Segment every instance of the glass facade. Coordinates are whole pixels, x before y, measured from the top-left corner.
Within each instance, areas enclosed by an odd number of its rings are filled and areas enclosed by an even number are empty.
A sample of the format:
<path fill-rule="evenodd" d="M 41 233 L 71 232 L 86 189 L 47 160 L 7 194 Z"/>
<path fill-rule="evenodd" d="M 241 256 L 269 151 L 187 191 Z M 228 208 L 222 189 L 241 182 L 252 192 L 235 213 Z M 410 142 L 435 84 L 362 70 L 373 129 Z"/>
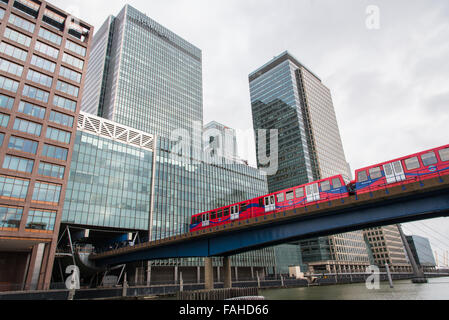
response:
<path fill-rule="evenodd" d="M 82 109 L 122 124 L 150 133 L 169 138 L 174 130 L 183 129 L 193 134 L 194 144 L 200 148 L 203 119 L 202 92 L 202 59 L 200 50 L 132 7 L 127 4 L 116 18 L 110 17 L 95 36 L 92 49 L 94 59 L 89 68 L 85 85 L 96 90 L 87 90 L 83 102 Z M 200 128 L 198 133 L 193 131 L 194 123 Z"/>
<path fill-rule="evenodd" d="M 406 236 L 407 242 L 408 242 L 413 255 L 417 264 L 423 267 L 436 267 L 436 262 L 434 256 L 429 239 L 415 235 L 410 236 Z"/>
<path fill-rule="evenodd" d="M 82 131 L 78 131 L 76 136 L 71 168 L 64 206 L 62 222 L 65 223 L 137 230 L 148 230 L 151 194 L 151 187 L 153 156 L 153 152 L 141 148 Z"/>
<path fill-rule="evenodd" d="M 286 51 L 249 75 L 250 90 L 252 107 L 254 129 L 278 130 L 278 170 L 276 174 L 267 176 L 269 192 L 274 192 L 333 176 L 341 174 L 348 180 L 352 177 L 346 161 L 330 91 L 322 83 L 320 79 Z M 302 253 L 302 259 L 304 263 L 313 263 L 323 261 L 342 261 L 359 265 L 367 264 L 369 259 L 362 232 L 354 232 L 330 237 L 317 238 L 299 242 Z M 259 160 L 259 135 L 257 135 L 257 155 Z M 267 153 L 270 152 L 270 140 L 267 136 Z M 258 162 L 259 168 L 263 166 Z"/>

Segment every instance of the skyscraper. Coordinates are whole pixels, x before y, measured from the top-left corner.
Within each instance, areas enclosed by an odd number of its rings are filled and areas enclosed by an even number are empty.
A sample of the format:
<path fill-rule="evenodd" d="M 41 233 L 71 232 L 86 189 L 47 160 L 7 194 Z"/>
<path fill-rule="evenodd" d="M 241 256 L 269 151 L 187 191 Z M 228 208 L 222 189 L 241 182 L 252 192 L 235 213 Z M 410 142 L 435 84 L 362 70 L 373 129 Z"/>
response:
<path fill-rule="evenodd" d="M 0 290 L 45 289 L 49 287 L 58 234 L 76 131 L 76 127 L 93 28 L 87 24 L 45 1 L 18 0 L 0 2 L 0 161 L 0 260 L 7 263 L 0 263 L 0 284 L 5 284 Z"/>
<path fill-rule="evenodd" d="M 199 49 L 129 5 L 126 5 L 116 17 L 110 16 L 94 36 L 92 47 L 92 55 L 86 82 L 86 93 L 83 99 L 82 110 L 133 128 L 159 136 L 169 138 L 174 131 L 180 129 L 186 130 L 192 137 L 195 146 L 201 147 L 201 136 L 203 125 L 202 70 L 202 53 Z M 199 128 L 196 132 L 193 127 Z"/>
<path fill-rule="evenodd" d="M 285 51 L 249 75 L 249 79 L 254 129 L 278 130 L 278 172 L 268 176 L 268 186 L 270 193 L 336 175 L 342 174 L 347 181 L 352 177 L 345 156 L 330 91 L 313 72 L 308 69 L 289 53 Z M 340 268 L 360 268 L 368 264 L 369 260 L 362 232 L 352 233 L 310 240 L 301 242 L 302 260 L 317 269 L 323 268 L 329 271 L 336 266 Z M 259 144 L 260 136 L 256 134 L 258 164 L 261 166 Z M 267 150 L 271 140 L 267 140 Z"/>

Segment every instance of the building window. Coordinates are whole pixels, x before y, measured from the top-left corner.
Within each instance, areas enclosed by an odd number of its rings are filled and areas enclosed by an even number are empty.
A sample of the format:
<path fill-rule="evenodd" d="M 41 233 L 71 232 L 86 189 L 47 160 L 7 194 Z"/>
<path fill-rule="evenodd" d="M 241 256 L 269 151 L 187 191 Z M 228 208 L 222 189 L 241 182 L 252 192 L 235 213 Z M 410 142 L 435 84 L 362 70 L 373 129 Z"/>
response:
<path fill-rule="evenodd" d="M 4 176 L 0 176 L 0 198 L 4 199 L 13 200 L 25 200 L 28 191 L 29 181 L 24 179 L 14 178 Z"/>
<path fill-rule="evenodd" d="M 84 61 L 66 53 L 65 54 L 64 52 L 62 61 L 72 66 L 81 70 L 83 69 L 84 65 Z"/>
<path fill-rule="evenodd" d="M 22 138 L 11 136 L 9 143 L 8 148 L 15 150 L 29 153 L 36 154 L 38 146 L 38 142 L 37 142 Z"/>
<path fill-rule="evenodd" d="M 69 40 L 67 40 L 66 43 L 65 48 L 77 54 L 82 56 L 86 56 L 86 48 L 75 43 Z"/>
<path fill-rule="evenodd" d="M 59 179 L 63 179 L 64 177 L 65 172 L 65 168 L 66 167 L 53 164 L 42 162 L 39 165 L 39 169 L 38 174 L 44 176 L 53 177 Z"/>
<path fill-rule="evenodd" d="M 74 121 L 74 117 L 60 113 L 55 111 L 51 111 L 49 121 L 57 123 L 64 126 L 73 127 Z"/>
<path fill-rule="evenodd" d="M 71 137 L 71 133 L 65 131 L 50 127 L 48 127 L 47 130 L 46 134 L 46 138 L 57 141 L 62 143 L 69 144 L 70 142 Z"/>
<path fill-rule="evenodd" d="M 27 102 L 21 101 L 19 105 L 19 107 L 18 111 L 27 115 L 29 115 L 40 119 L 44 119 L 46 110 L 45 108 L 32 104 Z"/>
<path fill-rule="evenodd" d="M 35 50 L 46 55 L 51 57 L 55 59 L 57 59 L 60 51 L 46 44 L 39 41 L 36 41 Z"/>
<path fill-rule="evenodd" d="M 77 72 L 67 68 L 63 66 L 61 66 L 59 75 L 63 77 L 78 83 L 82 83 L 81 82 L 82 75 L 81 74 Z"/>
<path fill-rule="evenodd" d="M 19 229 L 19 228 L 23 213 L 23 208 L 7 206 L 0 206 L 0 230 L 5 229 Z"/>
<path fill-rule="evenodd" d="M 53 103 L 54 105 L 70 111 L 75 112 L 76 108 L 76 102 L 62 97 L 60 96 L 55 95 L 54 98 Z"/>
<path fill-rule="evenodd" d="M 42 126 L 43 125 L 32 122 L 18 118 L 16 118 L 14 124 L 13 129 L 19 131 L 30 134 L 38 136 L 42 135 L 41 134 Z"/>
<path fill-rule="evenodd" d="M 49 94 L 48 92 L 38 89 L 34 87 L 28 86 L 30 85 L 25 85 L 23 91 L 23 95 L 32 99 L 38 100 L 42 102 L 47 103 L 48 102 Z"/>
<path fill-rule="evenodd" d="M 9 22 L 17 27 L 22 29 L 31 33 L 33 33 L 35 28 L 35 24 L 28 21 L 12 13 L 11 13 L 9 18 Z"/>
<path fill-rule="evenodd" d="M 4 35 L 7 38 L 20 44 L 24 46 L 29 47 L 31 43 L 31 37 L 29 37 L 23 34 L 9 28 L 6 28 Z"/>
<path fill-rule="evenodd" d="M 47 87 L 51 87 L 53 78 L 46 75 L 36 71 L 30 69 L 28 72 L 27 76 L 27 80 L 32 81 L 39 84 Z"/>
<path fill-rule="evenodd" d="M 78 97 L 79 92 L 79 88 L 68 83 L 58 80 L 57 83 L 56 88 L 57 90 L 73 96 Z"/>
<path fill-rule="evenodd" d="M 42 156 L 59 160 L 67 161 L 68 151 L 67 149 L 62 148 L 55 146 L 45 144 L 43 148 L 42 155 Z"/>
<path fill-rule="evenodd" d="M 55 71 L 56 65 L 55 63 L 49 60 L 43 58 L 36 55 L 33 55 L 32 57 L 31 64 L 35 66 L 45 70 L 53 73 Z"/>
<path fill-rule="evenodd" d="M 19 77 L 22 75 L 23 71 L 23 66 L 17 64 L 0 58 L 0 71 L 3 71 L 14 75 Z"/>
<path fill-rule="evenodd" d="M 40 182 L 36 182 L 34 188 L 32 199 L 33 202 L 45 204 L 58 204 L 59 202 L 61 187 L 60 185 L 51 184 Z"/>
<path fill-rule="evenodd" d="M 2 52 L 7 55 L 22 61 L 26 61 L 27 55 L 27 51 L 23 50 L 4 42 L 3 41 L 0 45 L 0 52 Z"/>
<path fill-rule="evenodd" d="M 26 229 L 37 231 L 54 231 L 56 216 L 57 212 L 55 211 L 42 210 L 34 209 L 30 209 L 26 225 Z"/>
<path fill-rule="evenodd" d="M 22 172 L 29 173 L 33 172 L 34 161 L 32 160 L 17 157 L 8 155 L 6 155 L 3 164 L 3 169 L 5 169 Z"/>
<path fill-rule="evenodd" d="M 0 76 L 0 88 L 6 90 L 11 91 L 15 93 L 17 92 L 19 84 L 19 82 Z"/>
<path fill-rule="evenodd" d="M 0 107 L 5 109 L 12 110 L 12 108 L 14 104 L 14 98 L 9 97 L 4 95 L 0 95 Z"/>
<path fill-rule="evenodd" d="M 43 28 L 40 28 L 39 32 L 39 36 L 44 39 L 53 43 L 59 46 L 62 42 L 62 37 L 58 35 Z"/>
<path fill-rule="evenodd" d="M 0 113 L 0 127 L 6 128 L 8 125 L 10 117 L 9 115 L 3 114 Z"/>

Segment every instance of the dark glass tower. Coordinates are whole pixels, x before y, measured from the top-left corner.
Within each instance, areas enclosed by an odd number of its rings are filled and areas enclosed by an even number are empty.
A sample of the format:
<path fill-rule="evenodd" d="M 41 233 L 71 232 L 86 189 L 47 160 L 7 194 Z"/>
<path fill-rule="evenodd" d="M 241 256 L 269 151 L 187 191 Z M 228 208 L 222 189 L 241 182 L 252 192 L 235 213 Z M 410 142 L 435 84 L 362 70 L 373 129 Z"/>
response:
<path fill-rule="evenodd" d="M 271 193 L 336 175 L 341 174 L 349 181 L 351 177 L 349 166 L 346 161 L 330 90 L 322 84 L 321 80 L 288 52 L 286 51 L 249 75 L 253 122 L 254 129 L 278 130 L 278 171 L 274 174 L 268 176 L 268 188 Z M 318 269 L 324 267 L 329 270 L 336 265 L 344 265 L 344 268 L 361 268 L 369 263 L 365 242 L 361 232 L 352 233 L 302 241 L 301 245 L 303 261 Z M 259 135 L 256 134 L 258 164 L 261 168 L 260 157 L 265 156 L 259 153 Z M 270 142 L 267 136 L 267 151 L 270 147 Z"/>

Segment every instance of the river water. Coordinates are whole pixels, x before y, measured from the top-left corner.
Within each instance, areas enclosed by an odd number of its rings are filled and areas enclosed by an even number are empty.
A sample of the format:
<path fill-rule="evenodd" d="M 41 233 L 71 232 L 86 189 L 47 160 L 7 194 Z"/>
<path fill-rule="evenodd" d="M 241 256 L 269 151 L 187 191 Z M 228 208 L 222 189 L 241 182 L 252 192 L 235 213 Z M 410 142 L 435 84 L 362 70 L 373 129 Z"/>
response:
<path fill-rule="evenodd" d="M 332 285 L 328 286 L 280 289 L 274 289 L 260 290 L 259 294 L 269 300 L 449 300 L 449 277 L 444 278 L 432 278 L 425 284 L 414 284 L 409 280 L 402 280 L 394 281 L 394 288 L 390 288 L 389 282 L 381 282 L 379 289 L 369 290 L 365 283 L 341 285 Z"/>

